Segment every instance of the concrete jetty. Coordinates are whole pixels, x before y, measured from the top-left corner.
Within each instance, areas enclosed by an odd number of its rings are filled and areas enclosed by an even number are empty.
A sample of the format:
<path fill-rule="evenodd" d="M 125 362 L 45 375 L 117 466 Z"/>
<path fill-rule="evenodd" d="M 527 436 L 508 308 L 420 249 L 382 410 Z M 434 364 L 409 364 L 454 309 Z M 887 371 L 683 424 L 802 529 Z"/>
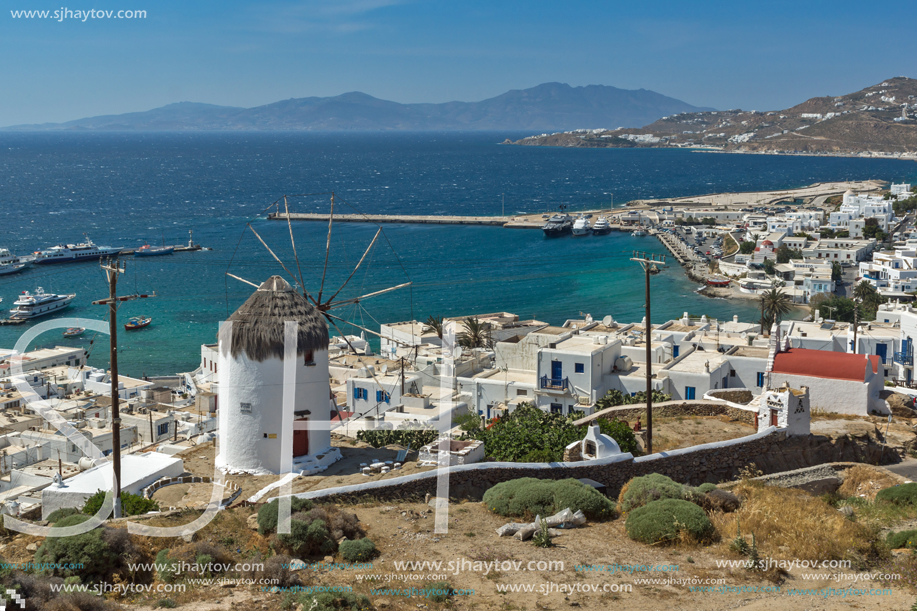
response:
<path fill-rule="evenodd" d="M 451 216 L 429 215 L 386 215 L 364 214 L 334 214 L 334 222 L 351 222 L 379 224 L 383 223 L 404 224 L 427 224 L 504 226 L 511 221 L 514 217 L 500 216 Z M 329 214 L 319 213 L 298 213 L 290 212 L 289 219 L 295 221 L 329 221 Z M 287 220 L 287 214 L 277 212 L 268 214 L 268 220 Z"/>

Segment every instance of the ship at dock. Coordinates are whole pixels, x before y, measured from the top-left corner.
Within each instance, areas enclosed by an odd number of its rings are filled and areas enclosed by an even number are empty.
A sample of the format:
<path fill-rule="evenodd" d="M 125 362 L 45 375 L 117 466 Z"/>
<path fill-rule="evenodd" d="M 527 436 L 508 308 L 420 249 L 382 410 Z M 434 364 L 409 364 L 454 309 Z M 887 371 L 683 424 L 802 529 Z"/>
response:
<path fill-rule="evenodd" d="M 122 248 L 99 246 L 93 243 L 91 239 L 86 237 L 86 241 L 78 244 L 57 245 L 35 253 L 34 263 L 38 265 L 65 263 L 69 263 L 92 260 L 97 260 L 103 257 L 114 256 L 121 252 Z"/>
<path fill-rule="evenodd" d="M 40 317 L 68 307 L 75 297 L 75 294 L 60 295 L 45 293 L 43 288 L 39 287 L 34 294 L 27 291 L 23 292 L 14 304 L 17 307 L 11 310 L 11 319 L 16 320 L 25 320 Z"/>
<path fill-rule="evenodd" d="M 573 220 L 571 216 L 567 214 L 560 213 L 552 215 L 542 228 L 545 236 L 550 237 L 562 236 L 572 232 Z"/>
<path fill-rule="evenodd" d="M 14 255 L 6 248 L 0 248 L 0 266 L 7 265 L 27 265 L 35 259 L 35 255 Z"/>

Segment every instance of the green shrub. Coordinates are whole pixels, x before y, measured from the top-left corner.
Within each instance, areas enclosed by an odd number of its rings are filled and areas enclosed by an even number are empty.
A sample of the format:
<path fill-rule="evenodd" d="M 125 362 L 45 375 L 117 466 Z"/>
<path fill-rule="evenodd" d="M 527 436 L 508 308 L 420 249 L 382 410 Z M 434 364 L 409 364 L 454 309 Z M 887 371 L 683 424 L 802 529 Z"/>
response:
<path fill-rule="evenodd" d="M 168 598 L 164 598 L 159 600 L 154 606 L 156 608 L 166 608 L 170 609 L 178 607 L 174 600 Z"/>
<path fill-rule="evenodd" d="M 917 530 L 909 530 L 899 532 L 889 533 L 886 538 L 886 544 L 890 549 L 911 548 L 917 548 Z"/>
<path fill-rule="evenodd" d="M 367 538 L 355 540 L 344 540 L 339 546 L 339 550 L 343 558 L 349 562 L 359 562 L 371 559 L 376 554 L 376 548 L 373 542 Z"/>
<path fill-rule="evenodd" d="M 670 478 L 660 474 L 655 473 L 644 476 L 636 477 L 627 482 L 626 489 L 621 496 L 618 509 L 625 513 L 646 505 L 651 502 L 664 499 L 676 499 L 683 500 L 691 497 L 690 492 L 685 486 L 674 481 Z"/>
<path fill-rule="evenodd" d="M 41 573 L 64 577 L 77 575 L 88 581 L 105 579 L 121 568 L 124 561 L 133 555 L 134 549 L 124 529 L 111 528 L 102 526 L 82 534 L 71 536 L 48 536 L 35 553 L 34 562 L 56 567 L 49 569 L 43 569 Z M 61 528 L 80 524 L 90 519 L 87 515 L 77 514 L 65 517 L 57 521 L 54 528 Z M 63 568 L 70 565 L 82 565 L 82 568 Z"/>
<path fill-rule="evenodd" d="M 329 537 L 329 531 L 324 520 L 319 519 L 308 521 L 293 519 L 291 523 L 291 532 L 277 535 L 278 540 L 296 555 L 318 555 L 333 554 L 337 549 L 337 543 Z"/>
<path fill-rule="evenodd" d="M 281 609 L 292 609 L 301 604 L 304 611 L 364 611 L 373 607 L 368 597 L 350 592 L 334 593 L 317 593 L 306 592 L 297 594 L 287 593 L 281 604 Z"/>
<path fill-rule="evenodd" d="M 709 482 L 700 485 L 696 488 L 700 493 L 705 494 L 713 490 L 717 490 L 717 485 Z"/>
<path fill-rule="evenodd" d="M 546 521 L 543 517 L 540 521 L 538 532 L 532 538 L 533 545 L 540 548 L 544 548 L 555 547 Z"/>
<path fill-rule="evenodd" d="M 278 520 L 278 500 L 275 499 L 259 508 L 257 521 L 259 534 L 265 535 L 276 531 Z M 292 497 L 291 502 L 291 509 L 292 513 L 308 511 L 314 507 L 312 501 L 296 497 Z"/>
<path fill-rule="evenodd" d="M 48 516 L 47 520 L 50 524 L 54 524 L 60 520 L 66 517 L 73 515 L 77 515 L 82 513 L 79 509 L 75 508 L 62 508 L 54 511 Z"/>
<path fill-rule="evenodd" d="M 424 596 L 430 599 L 431 601 L 439 603 L 446 602 L 448 598 L 452 596 L 453 588 L 448 582 L 443 581 L 439 581 L 428 584 L 423 587 Z"/>
<path fill-rule="evenodd" d="M 589 519 L 600 519 L 614 517 L 614 504 L 593 488 L 574 479 L 558 480 L 541 480 L 533 478 L 522 478 L 497 484 L 485 492 L 483 500 L 487 508 L 503 516 L 551 515 L 569 507 L 573 511 L 581 510 Z"/>
<path fill-rule="evenodd" d="M 666 499 L 651 502 L 644 506 L 635 509 L 629 513 L 625 525 L 628 536 L 632 539 L 649 544 L 672 542 L 684 535 L 696 541 L 701 542 L 712 539 L 716 532 L 714 527 L 704 511 L 694 503 L 678 499 Z"/>
<path fill-rule="evenodd" d="M 175 568 L 179 563 L 179 559 L 170 556 L 170 549 L 162 549 L 157 554 L 154 564 L 160 580 L 165 583 L 173 583 L 177 575 Z"/>
<path fill-rule="evenodd" d="M 141 495 L 137 495 L 122 491 L 121 494 L 121 501 L 122 515 L 141 515 L 153 511 L 159 510 L 159 503 L 151 499 L 148 499 Z M 82 510 L 83 514 L 95 515 L 101 508 L 107 493 L 106 491 L 99 490 L 87 500 Z"/>
<path fill-rule="evenodd" d="M 626 422 L 615 419 L 610 419 L 599 418 L 595 423 L 599 425 L 601 433 L 609 436 L 615 440 L 622 452 L 635 453 L 640 449 L 635 434 L 631 428 Z"/>
<path fill-rule="evenodd" d="M 898 505 L 917 505 L 917 483 L 909 483 L 893 487 L 884 489 L 877 493 L 876 498 L 876 502 L 886 502 Z"/>

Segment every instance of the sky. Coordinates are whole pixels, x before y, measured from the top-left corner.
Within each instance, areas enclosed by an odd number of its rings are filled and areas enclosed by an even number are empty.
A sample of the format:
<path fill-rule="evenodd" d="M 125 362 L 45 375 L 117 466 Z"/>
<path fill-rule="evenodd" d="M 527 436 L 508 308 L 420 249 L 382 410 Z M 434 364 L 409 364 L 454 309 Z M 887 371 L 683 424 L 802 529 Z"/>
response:
<path fill-rule="evenodd" d="M 147 110 L 182 100 L 248 108 L 290 98 L 336 95 L 354 90 L 397 102 L 476 101 L 546 82 L 611 85 L 627 89 L 648 89 L 700 106 L 754 110 L 783 109 L 815 96 L 846 94 L 895 76 L 917 77 L 917 1 L 890 0 L 876 4 L 841 0 L 826 2 L 615 1 L 469 0 L 269 0 L 262 2 L 229 0 L 0 0 L 0 125 L 65 121 L 90 116 Z M 146 11 L 146 18 L 81 18 L 76 12 L 89 10 Z M 14 18 L 13 11 L 63 11 L 60 19 Z"/>

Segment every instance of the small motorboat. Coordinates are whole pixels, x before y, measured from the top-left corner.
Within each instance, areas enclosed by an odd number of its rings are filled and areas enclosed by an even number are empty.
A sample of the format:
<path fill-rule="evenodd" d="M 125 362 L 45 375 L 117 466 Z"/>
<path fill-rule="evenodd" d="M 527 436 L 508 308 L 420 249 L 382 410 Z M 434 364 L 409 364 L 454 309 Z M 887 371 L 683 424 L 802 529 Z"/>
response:
<path fill-rule="evenodd" d="M 78 337 L 84 334 L 86 328 L 79 327 L 67 328 L 63 334 L 64 338 L 73 338 Z"/>
<path fill-rule="evenodd" d="M 151 246 L 147 244 L 139 248 L 134 254 L 135 257 L 140 257 L 159 256 L 172 254 L 174 251 L 174 246 L 163 246 L 161 247 Z"/>
<path fill-rule="evenodd" d="M 128 321 L 124 326 L 127 331 L 139 329 L 146 327 L 150 325 L 152 321 L 152 317 L 134 317 L 128 320 Z"/>

